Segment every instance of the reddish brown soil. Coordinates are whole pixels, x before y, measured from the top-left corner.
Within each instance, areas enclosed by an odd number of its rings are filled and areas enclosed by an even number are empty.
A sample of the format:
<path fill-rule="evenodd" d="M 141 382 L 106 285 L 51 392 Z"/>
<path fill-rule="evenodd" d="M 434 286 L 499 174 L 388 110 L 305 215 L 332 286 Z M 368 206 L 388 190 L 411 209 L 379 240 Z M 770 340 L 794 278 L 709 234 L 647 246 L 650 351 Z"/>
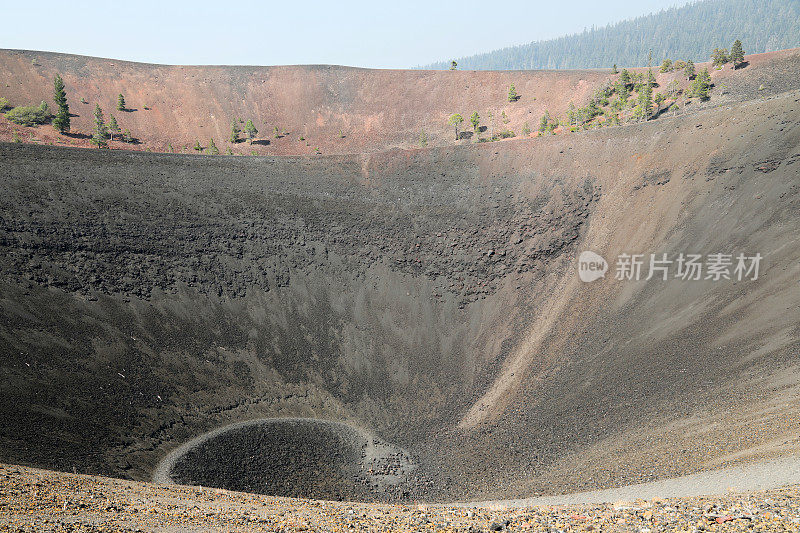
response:
<path fill-rule="evenodd" d="M 99 103 L 106 115 L 114 114 L 123 130 L 129 129 L 142 143 L 134 146 L 115 141 L 110 143 L 112 149 L 191 152 L 196 140 L 206 147 L 212 137 L 222 153 L 249 154 L 326 154 L 375 152 L 392 147 L 417 147 L 423 129 L 428 135 L 429 146 L 453 144 L 455 135 L 447 120 L 452 113 L 460 113 L 465 120 L 461 130 L 471 130 L 468 117 L 476 110 L 482 118 L 482 125 L 489 127 L 488 111 L 494 112 L 493 128 L 497 132 L 507 127 L 520 135 L 526 122 L 533 131 L 546 109 L 553 117 L 563 116 L 570 102 L 583 106 L 595 89 L 615 77 L 609 70 L 562 71 L 423 71 L 375 70 L 333 66 L 165 66 L 42 52 L 0 50 L 0 96 L 7 97 L 12 105 L 38 104 L 42 99 L 52 105 L 52 78 L 59 72 L 65 80 L 75 136 L 61 137 L 49 126 L 34 128 L 17 127 L 0 117 L 0 140 L 9 140 L 15 130 L 23 142 L 91 147 L 87 134 L 91 133 L 94 104 Z M 733 77 L 757 78 L 760 70 L 798 52 L 793 50 L 748 56 L 749 66 L 734 73 L 729 67 L 711 74 L 716 82 Z M 259 130 L 256 143 L 229 143 L 231 121 L 252 119 Z M 679 73 L 658 74 L 658 82 L 663 86 L 673 78 L 683 79 Z M 124 94 L 129 112 L 116 111 L 117 94 Z M 513 82 L 521 99 L 508 103 L 507 91 Z M 506 112 L 509 122 L 503 125 L 501 113 Z M 274 127 L 279 129 L 279 138 L 274 137 Z"/>

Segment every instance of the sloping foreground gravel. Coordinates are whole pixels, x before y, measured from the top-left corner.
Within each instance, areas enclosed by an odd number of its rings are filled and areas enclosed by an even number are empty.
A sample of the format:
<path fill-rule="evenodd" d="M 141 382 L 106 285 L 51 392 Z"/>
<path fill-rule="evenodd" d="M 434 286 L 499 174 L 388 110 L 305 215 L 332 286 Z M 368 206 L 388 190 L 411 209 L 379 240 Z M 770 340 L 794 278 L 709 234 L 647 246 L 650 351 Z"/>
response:
<path fill-rule="evenodd" d="M 783 486 L 800 483 L 800 457 L 789 457 L 762 462 L 697 473 L 680 477 L 616 488 L 552 496 L 546 496 L 524 499 L 464 503 L 465 506 L 482 506 L 487 507 L 499 505 L 510 507 L 589 504 L 624 500 L 672 497 L 692 497 L 725 492 L 744 492 L 761 491 Z"/>
<path fill-rule="evenodd" d="M 132 482 L 102 477 L 68 474 L 0 464 L 0 529 L 7 531 L 323 531 L 628 531 L 644 533 L 661 531 L 800 531 L 800 485 L 765 491 L 726 494 L 721 496 L 623 501 L 609 504 L 527 507 L 493 507 L 374 505 L 279 498 L 205 488 Z"/>

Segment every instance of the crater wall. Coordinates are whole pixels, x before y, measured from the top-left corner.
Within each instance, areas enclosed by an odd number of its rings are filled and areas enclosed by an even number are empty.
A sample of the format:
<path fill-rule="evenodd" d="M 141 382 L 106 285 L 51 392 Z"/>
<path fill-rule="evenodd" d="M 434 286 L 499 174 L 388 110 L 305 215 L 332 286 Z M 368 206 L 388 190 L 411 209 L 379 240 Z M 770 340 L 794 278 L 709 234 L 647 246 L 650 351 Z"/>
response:
<path fill-rule="evenodd" d="M 406 451 L 416 466 L 403 493 L 370 492 L 372 498 L 431 500 L 526 496 L 635 482 L 797 451 L 798 387 L 796 367 L 800 268 L 797 243 L 800 148 L 800 94 L 792 93 L 658 122 L 581 134 L 474 146 L 385 152 L 369 156 L 241 158 L 114 152 L 0 144 L 0 359 L 4 378 L 0 386 L 0 461 L 148 480 L 167 453 L 217 427 L 264 418 L 310 418 L 347 424 Z M 682 253 L 761 253 L 764 258 L 758 281 L 615 280 L 613 262 L 620 253 Z M 589 248 L 613 264 L 605 280 L 584 284 L 576 277 L 576 254 Z"/>

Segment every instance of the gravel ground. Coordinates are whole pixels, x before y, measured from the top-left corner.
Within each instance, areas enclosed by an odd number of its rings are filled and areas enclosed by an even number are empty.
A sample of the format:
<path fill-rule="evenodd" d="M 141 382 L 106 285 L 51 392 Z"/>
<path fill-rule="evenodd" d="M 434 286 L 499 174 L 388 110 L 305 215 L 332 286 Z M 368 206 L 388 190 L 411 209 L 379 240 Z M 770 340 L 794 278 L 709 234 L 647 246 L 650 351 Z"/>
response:
<path fill-rule="evenodd" d="M 609 504 L 525 507 L 474 507 L 407 505 L 373 505 L 280 498 L 196 487 L 169 486 L 39 470 L 3 464 L 0 468 L 0 529 L 7 531 L 205 531 L 601 531 L 633 531 L 643 533 L 654 531 L 800 531 L 800 486 L 748 493 L 730 493 L 723 496 L 622 501 Z"/>

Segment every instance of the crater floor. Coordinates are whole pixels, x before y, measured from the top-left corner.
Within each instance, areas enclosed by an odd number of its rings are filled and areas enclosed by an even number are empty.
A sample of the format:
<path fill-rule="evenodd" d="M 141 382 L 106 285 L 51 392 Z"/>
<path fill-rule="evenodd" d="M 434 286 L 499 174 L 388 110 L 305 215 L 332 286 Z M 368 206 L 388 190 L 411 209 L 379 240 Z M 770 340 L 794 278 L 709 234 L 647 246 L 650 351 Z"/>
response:
<path fill-rule="evenodd" d="M 408 494 L 408 474 L 415 468 L 409 456 L 403 451 L 363 431 L 341 423 L 315 419 L 283 418 L 255 420 L 230 425 L 199 436 L 174 450 L 157 466 L 154 481 L 213 487 L 246 492 L 295 497 L 306 497 L 325 500 L 354 500 L 389 499 L 390 494 L 397 500 Z"/>

